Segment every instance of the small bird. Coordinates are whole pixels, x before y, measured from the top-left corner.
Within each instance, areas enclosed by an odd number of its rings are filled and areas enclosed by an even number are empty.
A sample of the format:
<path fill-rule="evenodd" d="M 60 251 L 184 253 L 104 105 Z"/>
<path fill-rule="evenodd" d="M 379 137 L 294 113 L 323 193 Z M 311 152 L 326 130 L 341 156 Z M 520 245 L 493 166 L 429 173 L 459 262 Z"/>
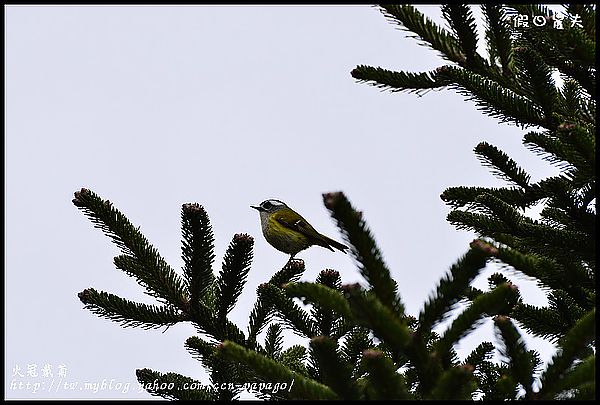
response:
<path fill-rule="evenodd" d="M 263 235 L 268 242 L 278 250 L 291 255 L 289 260 L 292 260 L 297 253 L 314 245 L 318 245 L 333 251 L 332 246 L 344 253 L 348 247 L 316 231 L 304 218 L 281 201 L 276 199 L 269 199 L 264 201 L 258 206 L 249 206 L 259 211 Z"/>

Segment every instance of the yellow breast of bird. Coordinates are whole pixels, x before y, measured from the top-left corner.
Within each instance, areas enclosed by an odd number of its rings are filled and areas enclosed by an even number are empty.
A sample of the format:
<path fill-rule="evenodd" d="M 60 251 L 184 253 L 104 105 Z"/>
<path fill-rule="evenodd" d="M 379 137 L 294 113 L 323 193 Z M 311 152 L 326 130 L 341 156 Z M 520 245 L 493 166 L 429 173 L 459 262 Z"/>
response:
<path fill-rule="evenodd" d="M 268 226 L 263 227 L 263 233 L 267 241 L 274 247 L 282 252 L 290 254 L 298 252 L 305 249 L 311 245 L 308 238 L 300 232 L 287 228 L 278 221 L 271 215 L 268 219 Z"/>

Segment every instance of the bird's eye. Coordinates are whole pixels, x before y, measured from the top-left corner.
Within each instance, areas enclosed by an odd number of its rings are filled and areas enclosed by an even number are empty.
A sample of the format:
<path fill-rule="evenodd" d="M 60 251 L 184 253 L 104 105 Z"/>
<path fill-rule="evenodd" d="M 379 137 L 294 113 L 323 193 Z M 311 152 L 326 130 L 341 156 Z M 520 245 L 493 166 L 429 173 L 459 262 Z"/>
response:
<path fill-rule="evenodd" d="M 268 209 L 272 207 L 272 202 L 271 204 L 268 200 L 267 202 L 264 202 L 263 205 L 264 208 Z"/>

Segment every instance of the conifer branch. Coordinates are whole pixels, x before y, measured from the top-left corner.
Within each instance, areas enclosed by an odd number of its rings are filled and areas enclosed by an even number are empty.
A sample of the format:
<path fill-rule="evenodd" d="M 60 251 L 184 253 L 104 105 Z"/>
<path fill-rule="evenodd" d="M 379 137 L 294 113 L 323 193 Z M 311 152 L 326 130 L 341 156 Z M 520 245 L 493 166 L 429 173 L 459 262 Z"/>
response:
<path fill-rule="evenodd" d="M 281 364 L 287 367 L 291 370 L 306 376 L 308 376 L 306 367 L 304 363 L 306 358 L 306 347 L 299 345 L 295 345 L 283 351 L 279 359 Z"/>
<path fill-rule="evenodd" d="M 552 77 L 551 69 L 546 64 L 536 51 L 527 47 L 516 47 L 514 51 L 518 75 L 517 76 L 517 81 L 520 88 L 528 98 L 540 106 L 544 112 L 547 121 L 549 122 L 554 111 L 554 105 L 556 104 L 557 92 L 556 86 Z"/>
<path fill-rule="evenodd" d="M 450 367 L 450 349 L 461 339 L 478 326 L 483 317 L 499 314 L 508 314 L 516 302 L 519 296 L 517 288 L 511 284 L 504 284 L 491 291 L 483 294 L 476 298 L 451 324 L 445 331 L 443 335 L 434 345 L 437 356 L 442 360 L 442 364 L 446 367 Z"/>
<path fill-rule="evenodd" d="M 485 18 L 486 26 L 486 37 L 487 48 L 492 66 L 498 59 L 502 70 L 503 77 L 511 77 L 514 72 L 513 63 L 512 40 L 509 26 L 505 21 L 505 15 L 503 7 L 497 4 L 488 3 L 481 6 Z"/>
<path fill-rule="evenodd" d="M 511 315 L 514 319 L 519 321 L 523 326 L 525 330 L 533 335 L 547 339 L 551 341 L 555 341 L 565 334 L 568 329 L 559 313 L 554 309 L 547 307 L 539 307 L 522 303 L 515 306 Z"/>
<path fill-rule="evenodd" d="M 393 92 L 404 91 L 415 92 L 420 95 L 424 90 L 439 88 L 442 85 L 436 81 L 434 77 L 434 72 L 426 72 L 416 73 L 400 71 L 392 71 L 378 67 L 359 65 L 351 71 L 351 76 L 360 82 L 366 82 L 375 87 Z"/>
<path fill-rule="evenodd" d="M 463 207 L 472 208 L 476 207 L 475 201 L 480 194 L 487 193 L 513 206 L 523 209 L 527 208 L 535 204 L 538 200 L 537 196 L 530 192 L 526 192 L 520 187 L 502 188 L 470 187 L 459 186 L 457 187 L 448 187 L 439 197 L 447 204 L 453 208 L 459 208 Z"/>
<path fill-rule="evenodd" d="M 273 275 L 268 283 L 281 288 L 284 284 L 297 281 L 302 275 L 305 270 L 305 264 L 303 260 L 299 259 L 295 259 L 287 262 L 282 269 L 278 271 Z"/>
<path fill-rule="evenodd" d="M 245 284 L 252 260 L 253 256 L 252 252 L 254 241 L 251 236 L 244 234 L 236 234 L 228 247 L 223 260 L 222 270 L 216 280 L 216 298 L 218 317 L 223 319 L 232 310 Z"/>
<path fill-rule="evenodd" d="M 487 193 L 483 193 L 476 198 L 475 202 L 486 211 L 486 213 L 491 215 L 491 217 L 498 219 L 504 223 L 511 231 L 511 232 L 523 235 L 525 234 L 524 230 L 526 225 L 535 224 L 531 219 L 523 215 L 513 207 L 501 200 Z"/>
<path fill-rule="evenodd" d="M 380 5 L 383 14 L 393 22 L 397 23 L 402 27 L 417 35 L 413 37 L 418 39 L 433 49 L 439 51 L 442 57 L 453 62 L 461 64 L 466 62 L 465 55 L 460 52 L 460 47 L 456 39 L 444 29 L 434 23 L 411 5 L 388 5 Z"/>
<path fill-rule="evenodd" d="M 568 13 L 572 15 L 580 15 L 584 29 L 590 40 L 595 40 L 595 30 L 596 26 L 595 21 L 596 10 L 592 4 L 568 4 L 567 9 Z"/>
<path fill-rule="evenodd" d="M 485 266 L 487 258 L 491 252 L 488 246 L 481 241 L 474 241 L 471 245 L 471 249 L 451 267 L 450 272 L 445 275 L 439 283 L 435 295 L 427 301 L 419 315 L 419 322 L 418 331 L 422 334 L 427 334 L 439 322 L 443 321 L 445 317 L 455 304 L 462 299 L 465 290 L 471 282 Z"/>
<path fill-rule="evenodd" d="M 293 297 L 304 298 L 307 302 L 316 303 L 321 306 L 330 309 L 336 313 L 346 318 L 351 317 L 351 312 L 349 304 L 342 293 L 319 283 L 301 282 L 287 283 L 284 288 L 287 294 Z"/>
<path fill-rule="evenodd" d="M 191 353 L 193 357 L 201 361 L 204 367 L 210 370 L 213 366 L 213 357 L 216 352 L 216 348 L 215 344 L 207 342 L 203 340 L 196 336 L 192 336 L 185 340 L 185 348 Z"/>
<path fill-rule="evenodd" d="M 367 384 L 365 388 L 366 394 L 366 399 L 373 400 L 398 400 L 415 399 L 410 393 L 402 375 L 398 373 L 394 364 L 391 359 L 378 350 L 365 350 L 362 354 L 362 363 L 365 369 L 368 373 L 366 378 Z"/>
<path fill-rule="evenodd" d="M 546 257 L 533 254 L 525 254 L 513 249 L 498 247 L 498 253 L 495 257 L 499 260 L 512 271 L 520 272 L 527 276 L 537 279 L 538 282 L 548 287 L 555 289 L 564 289 L 579 302 L 587 301 L 585 289 L 595 289 L 595 280 L 592 275 L 587 271 L 578 263 L 569 263 L 559 265 L 556 261 Z"/>
<path fill-rule="evenodd" d="M 208 215 L 202 206 L 196 203 L 189 203 L 182 206 L 181 220 L 182 236 L 182 256 L 184 263 L 183 270 L 190 294 L 192 303 L 195 303 L 201 299 L 214 280 L 212 265 L 215 257 L 214 252 L 214 238 Z"/>
<path fill-rule="evenodd" d="M 462 364 L 468 364 L 474 367 L 475 370 L 482 365 L 483 362 L 491 359 L 495 348 L 494 344 L 486 341 L 479 344 L 467 357 Z"/>
<path fill-rule="evenodd" d="M 558 397 L 562 391 L 569 391 L 573 389 L 573 387 L 577 387 L 587 383 L 595 384 L 595 355 L 591 355 L 580 363 L 571 368 L 564 374 L 563 378 L 556 383 L 557 384 L 547 391 L 552 391 Z"/>
<path fill-rule="evenodd" d="M 227 319 L 217 317 L 213 310 L 207 306 L 202 302 L 198 302 L 192 316 L 192 321 L 200 333 L 205 333 L 211 336 L 213 339 L 221 341 L 227 339 L 240 343 L 245 342 L 245 337 L 242 331 L 233 323 Z"/>
<path fill-rule="evenodd" d="M 547 126 L 545 118 L 540 108 L 530 100 L 499 84 L 476 73 L 470 72 L 462 68 L 443 66 L 437 69 L 436 79 L 441 81 L 449 87 L 454 89 L 476 103 L 480 110 L 493 117 L 499 118 L 501 122 L 512 122 L 518 125 L 527 126 Z"/>
<path fill-rule="evenodd" d="M 259 286 L 258 291 L 259 297 L 267 303 L 267 305 L 274 309 L 276 315 L 288 326 L 296 333 L 304 337 L 312 337 L 317 336 L 316 326 L 306 311 L 299 307 L 291 298 L 287 297 L 281 289 L 269 283 L 265 283 Z"/>
<path fill-rule="evenodd" d="M 167 327 L 188 319 L 176 309 L 168 305 L 160 306 L 151 305 L 130 301 L 109 293 L 97 291 L 91 287 L 77 294 L 85 308 L 100 316 L 119 323 L 124 327 L 140 327 L 144 329 Z"/>
<path fill-rule="evenodd" d="M 318 302 L 314 302 L 310 311 L 311 315 L 314 320 L 320 335 L 335 338 L 336 326 L 347 321 L 341 318 L 339 314 L 335 313 L 332 309 L 322 305 Z M 322 285 L 334 291 L 339 291 L 341 287 L 341 278 L 339 272 L 331 269 L 324 269 L 317 275 L 316 284 Z"/>
<path fill-rule="evenodd" d="M 341 356 L 346 363 L 354 365 L 353 376 L 356 378 L 359 372 L 361 359 L 365 350 L 374 348 L 374 344 L 369 334 L 369 330 L 363 327 L 357 326 L 349 331 L 341 347 Z"/>
<path fill-rule="evenodd" d="M 447 217 L 448 221 L 459 229 L 468 229 L 473 230 L 482 236 L 488 236 L 498 241 L 525 252 L 543 254 L 561 261 L 566 260 L 593 260 L 594 246 L 584 234 L 558 229 L 538 223 L 534 223 L 528 218 L 521 216 L 508 205 L 497 199 L 493 200 L 489 195 L 485 197 L 478 197 L 478 202 L 485 203 L 488 208 L 492 209 L 495 215 L 502 215 L 500 219 L 487 215 L 455 210 L 450 212 Z"/>
<path fill-rule="evenodd" d="M 342 192 L 323 194 L 324 203 L 332 215 L 347 241 L 351 246 L 350 250 L 358 263 L 361 274 L 371 286 L 378 299 L 400 317 L 404 316 L 404 308 L 397 291 L 397 284 L 391 277 L 388 269 L 383 260 L 383 256 L 378 248 L 372 235 L 366 223 L 362 217 L 362 213 L 355 210 Z"/>
<path fill-rule="evenodd" d="M 130 223 L 130 221 L 107 200 L 102 200 L 98 195 L 87 189 L 83 188 L 75 193 L 75 197 L 72 201 L 75 206 L 84 212 L 94 224 L 94 226 L 100 229 L 113 240 L 113 241 L 129 259 L 135 261 L 136 272 L 132 273 L 147 289 L 151 295 L 173 305 L 177 305 L 181 309 L 187 309 L 188 298 L 182 280 L 151 245 L 140 231 Z"/>
<path fill-rule="evenodd" d="M 155 396 L 160 396 L 166 398 L 180 400 L 198 400 L 209 401 L 215 399 L 216 394 L 212 388 L 204 385 L 198 381 L 175 373 L 169 373 L 163 374 L 146 368 L 136 370 L 136 375 L 139 382 L 149 393 Z M 193 389 L 188 387 L 194 387 Z"/>
<path fill-rule="evenodd" d="M 353 285 L 346 285 L 342 287 L 347 300 L 348 300 L 354 318 L 362 325 L 371 329 L 378 338 L 391 346 L 396 351 L 400 353 L 406 352 L 407 348 L 411 341 L 412 333 L 404 321 L 399 320 L 398 317 L 373 294 L 363 291 L 357 283 Z"/>
<path fill-rule="evenodd" d="M 530 132 L 525 135 L 523 139 L 526 147 L 547 161 L 561 169 L 568 177 L 572 178 L 581 177 L 588 181 L 594 176 L 595 168 L 590 165 L 588 160 L 579 154 L 577 150 L 570 145 L 566 144 L 557 138 L 534 132 Z"/>
<path fill-rule="evenodd" d="M 525 189 L 529 187 L 530 178 L 529 174 L 519 167 L 517 163 L 496 147 L 486 142 L 481 142 L 475 147 L 474 151 L 482 164 L 491 169 L 492 173 L 496 174 L 497 176 Z"/>
<path fill-rule="evenodd" d="M 501 354 L 505 357 L 511 372 L 511 376 L 515 379 L 515 381 L 521 384 L 526 391 L 525 398 L 528 399 L 532 397 L 533 371 L 534 365 L 530 354 L 527 350 L 521 335 L 507 316 L 503 315 L 497 315 L 494 319 L 494 324 L 500 333 L 502 345 L 500 349 Z"/>
<path fill-rule="evenodd" d="M 477 52 L 477 45 L 478 39 L 476 21 L 469 6 L 465 4 L 443 4 L 441 7 L 442 15 L 449 25 L 457 41 L 462 52 L 466 57 L 466 66 L 477 68 L 482 66 L 484 62 L 481 57 Z"/>
<path fill-rule="evenodd" d="M 471 399 L 471 392 L 474 391 L 475 385 L 475 380 L 472 373 L 473 369 L 470 365 L 453 367 L 443 373 L 426 399 L 445 400 L 462 400 Z"/>
<path fill-rule="evenodd" d="M 535 49 L 540 57 L 544 60 L 547 65 L 554 67 L 560 71 L 563 75 L 576 81 L 591 97 L 595 97 L 595 69 L 580 59 L 578 53 L 582 46 L 574 46 L 574 43 L 578 42 L 585 48 L 589 47 L 589 44 L 579 42 L 580 37 L 576 32 L 573 36 L 573 30 L 566 29 L 566 30 L 526 30 L 520 35 L 520 42 L 532 49 Z M 574 52 L 575 48 L 579 51 Z"/>
<path fill-rule="evenodd" d="M 340 355 L 337 350 L 337 342 L 325 336 L 318 336 L 311 339 L 310 346 L 312 353 L 319 370 L 319 374 L 323 383 L 329 387 L 342 399 L 356 399 L 359 395 L 358 389 L 352 380 L 352 367 L 341 360 Z"/>
<path fill-rule="evenodd" d="M 263 328 L 270 320 L 274 311 L 269 304 L 259 296 L 258 292 L 261 287 L 257 288 L 257 299 L 250 314 L 248 330 L 248 347 L 252 348 L 256 343 L 256 338 Z M 293 260 L 287 262 L 285 266 L 271 277 L 269 284 L 280 287 L 289 282 L 296 281 L 300 278 L 305 269 L 304 261 L 300 260 Z"/>
<path fill-rule="evenodd" d="M 281 335 L 282 329 L 279 324 L 275 323 L 270 325 L 267 331 L 265 339 L 264 351 L 266 356 L 273 359 L 277 359 L 281 354 L 282 349 L 283 345 L 283 338 Z"/>
<path fill-rule="evenodd" d="M 267 381 L 286 383 L 290 390 L 289 395 L 290 399 L 338 399 L 338 396 L 328 387 L 289 369 L 283 365 L 269 358 L 229 341 L 224 341 L 218 348 L 220 355 L 232 361 L 240 362 L 247 365 L 258 373 Z"/>
<path fill-rule="evenodd" d="M 542 375 L 540 381 L 542 387 L 539 393 L 541 398 L 551 399 L 555 393 L 555 389 L 560 386 L 561 381 L 573 363 L 595 338 L 595 307 L 578 321 L 559 342 L 559 351 L 553 357 L 548 367 Z"/>

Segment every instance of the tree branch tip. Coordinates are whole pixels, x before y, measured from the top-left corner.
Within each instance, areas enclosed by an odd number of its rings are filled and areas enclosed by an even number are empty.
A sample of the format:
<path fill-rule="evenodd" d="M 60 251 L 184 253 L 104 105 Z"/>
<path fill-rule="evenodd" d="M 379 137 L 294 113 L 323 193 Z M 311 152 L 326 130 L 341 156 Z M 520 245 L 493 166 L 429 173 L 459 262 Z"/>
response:
<path fill-rule="evenodd" d="M 262 294 L 267 291 L 269 287 L 272 284 L 268 283 L 262 283 L 257 286 L 257 294 Z"/>
<path fill-rule="evenodd" d="M 504 323 L 509 322 L 510 318 L 508 316 L 499 314 L 493 317 L 493 321 L 496 323 Z"/>
<path fill-rule="evenodd" d="M 82 196 L 90 193 L 89 189 L 83 188 L 81 190 L 74 192 L 74 199 L 72 199 L 72 203 L 76 206 L 81 206 L 83 205 Z"/>
<path fill-rule="evenodd" d="M 475 239 L 470 243 L 470 247 L 474 249 L 478 249 L 486 253 L 491 256 L 495 256 L 498 255 L 499 251 L 497 248 L 490 244 L 480 239 Z"/>
<path fill-rule="evenodd" d="M 320 336 L 315 336 L 311 338 L 310 342 L 311 346 L 313 344 L 321 344 L 327 341 L 329 338 L 326 336 L 318 335 Z"/>
<path fill-rule="evenodd" d="M 472 365 L 467 363 L 459 367 L 461 367 L 461 368 L 469 373 L 473 373 L 473 372 L 475 369 L 476 368 Z"/>
<path fill-rule="evenodd" d="M 192 213 L 203 212 L 204 208 L 198 203 L 186 203 L 182 205 L 182 210 L 187 213 Z"/>
<path fill-rule="evenodd" d="M 330 193 L 326 193 L 322 194 L 325 206 L 329 209 L 332 209 L 335 204 L 341 199 L 345 196 L 344 195 L 343 192 L 328 192 Z"/>
<path fill-rule="evenodd" d="M 254 240 L 254 238 L 248 234 L 243 233 L 239 233 L 234 235 L 233 240 L 237 242 L 245 242 L 252 243 Z"/>
<path fill-rule="evenodd" d="M 381 351 L 372 349 L 365 349 L 367 350 L 363 350 L 362 355 L 364 359 L 369 360 L 375 359 L 383 357 L 383 353 Z"/>
<path fill-rule="evenodd" d="M 91 293 L 91 289 L 86 289 L 79 293 L 78 292 L 78 297 L 82 303 L 87 304 L 89 303 L 89 298 Z"/>
<path fill-rule="evenodd" d="M 343 293 L 348 295 L 353 294 L 360 292 L 361 288 L 360 284 L 358 283 L 354 283 L 350 284 L 344 284 L 340 287 Z"/>
<path fill-rule="evenodd" d="M 304 260 L 300 259 L 292 259 L 287 262 L 285 267 L 299 269 L 304 269 L 305 265 L 305 264 Z"/>
<path fill-rule="evenodd" d="M 151 374 L 152 372 L 152 370 L 147 368 L 143 368 L 141 369 L 136 369 L 135 373 L 138 378 L 147 376 Z"/>
<path fill-rule="evenodd" d="M 326 277 L 337 278 L 341 275 L 340 274 L 337 270 L 331 269 L 325 269 L 320 272 L 321 276 Z"/>
<path fill-rule="evenodd" d="M 568 131 L 573 130 L 576 126 L 575 124 L 569 123 L 564 122 L 559 125 L 557 129 L 561 131 Z"/>

